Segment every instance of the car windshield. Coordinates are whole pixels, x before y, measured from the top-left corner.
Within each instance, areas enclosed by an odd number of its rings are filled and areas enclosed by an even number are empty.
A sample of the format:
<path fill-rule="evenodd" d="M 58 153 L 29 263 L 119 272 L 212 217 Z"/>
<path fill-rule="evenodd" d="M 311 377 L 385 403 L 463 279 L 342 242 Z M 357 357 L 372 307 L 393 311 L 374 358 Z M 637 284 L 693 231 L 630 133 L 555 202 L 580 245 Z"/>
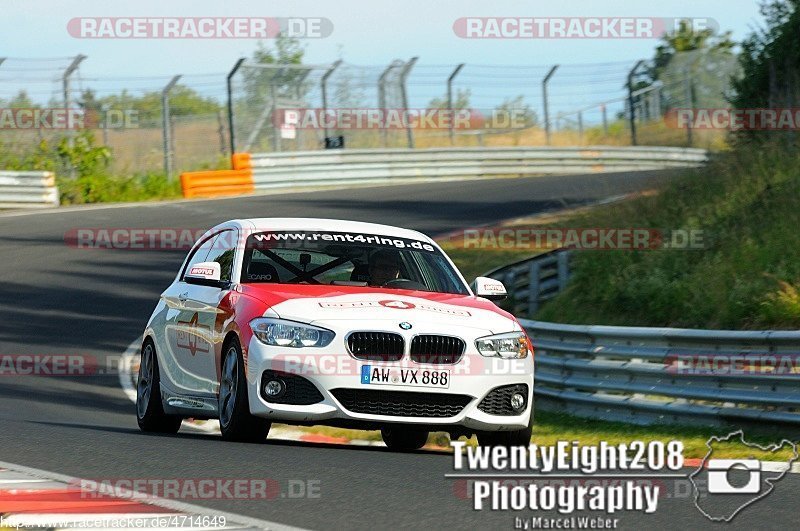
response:
<path fill-rule="evenodd" d="M 431 291 L 443 293 L 468 294 L 468 290 L 459 276 L 439 249 L 425 241 L 363 233 L 317 231 L 281 232 L 257 232 L 248 236 L 244 257 L 241 282 L 246 283 L 314 284 L 364 286 Z"/>

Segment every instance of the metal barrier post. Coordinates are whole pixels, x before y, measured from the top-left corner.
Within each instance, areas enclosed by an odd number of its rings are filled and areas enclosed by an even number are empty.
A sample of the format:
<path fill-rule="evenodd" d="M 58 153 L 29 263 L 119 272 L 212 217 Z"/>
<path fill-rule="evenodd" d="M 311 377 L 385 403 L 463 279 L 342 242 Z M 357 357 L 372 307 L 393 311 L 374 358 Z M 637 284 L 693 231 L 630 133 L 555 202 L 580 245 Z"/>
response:
<path fill-rule="evenodd" d="M 528 291 L 528 315 L 533 316 L 538 309 L 539 304 L 540 286 L 541 265 L 539 261 L 534 260 L 530 264 L 529 268 Z"/>
<path fill-rule="evenodd" d="M 546 145 L 550 145 L 551 141 L 550 132 L 549 109 L 548 95 L 547 88 L 549 80 L 558 68 L 560 65 L 554 65 L 543 79 L 542 84 L 543 109 L 544 113 L 545 139 Z"/>
<path fill-rule="evenodd" d="M 327 126 L 328 121 L 325 116 L 328 110 L 327 87 L 327 80 L 342 63 L 342 60 L 337 60 L 328 68 L 321 78 L 322 113 L 321 119 L 323 119 L 324 129 L 324 138 L 327 139 L 329 134 Z"/>
<path fill-rule="evenodd" d="M 453 113 L 452 83 L 454 79 L 465 65 L 464 63 L 460 63 L 448 77 L 447 84 L 447 109 L 449 113 Z M 454 119 L 454 115 L 450 117 L 449 124 L 449 130 L 450 144 L 454 146 L 454 127 L 453 123 Z"/>
<path fill-rule="evenodd" d="M 685 98 L 687 102 L 687 106 L 691 111 L 694 107 L 694 93 L 690 70 L 687 68 L 685 72 L 684 87 Z M 693 136 L 692 123 L 688 123 L 686 128 L 687 132 L 687 144 L 689 147 L 693 147 Z"/>
<path fill-rule="evenodd" d="M 232 79 L 245 60 L 245 58 L 240 58 L 235 64 L 229 73 L 226 80 L 227 96 L 227 106 L 229 131 L 230 149 L 230 153 L 232 154 L 236 152 L 235 139 L 233 103 L 232 94 Z"/>
<path fill-rule="evenodd" d="M 635 121 L 636 115 L 633 91 L 634 91 L 633 84 L 633 77 L 636 71 L 644 62 L 643 60 L 639 60 L 629 72 L 627 78 L 627 86 L 629 94 L 628 96 L 630 120 L 631 140 L 631 144 L 636 147 L 637 141 L 636 125 Z"/>
<path fill-rule="evenodd" d="M 414 141 L 409 116 L 408 102 L 406 90 L 406 83 L 407 77 L 413 67 L 417 61 L 419 57 L 412 57 L 404 66 L 400 74 L 400 86 L 402 103 L 407 136 L 408 148 L 414 148 Z"/>
<path fill-rule="evenodd" d="M 393 60 L 390 64 L 380 75 L 378 81 L 378 104 L 379 108 L 383 114 L 383 121 L 385 121 L 386 113 L 386 93 L 385 82 L 386 78 L 392 69 L 403 65 L 403 62 L 399 60 Z M 387 147 L 388 137 L 387 129 L 383 126 L 381 130 L 383 147 Z"/>
<path fill-rule="evenodd" d="M 181 75 L 176 75 L 171 80 L 164 88 L 161 95 L 162 109 L 162 128 L 164 165 L 164 169 L 167 180 L 171 180 L 172 176 L 172 147 L 171 128 L 169 104 L 169 93 L 181 77 Z"/>

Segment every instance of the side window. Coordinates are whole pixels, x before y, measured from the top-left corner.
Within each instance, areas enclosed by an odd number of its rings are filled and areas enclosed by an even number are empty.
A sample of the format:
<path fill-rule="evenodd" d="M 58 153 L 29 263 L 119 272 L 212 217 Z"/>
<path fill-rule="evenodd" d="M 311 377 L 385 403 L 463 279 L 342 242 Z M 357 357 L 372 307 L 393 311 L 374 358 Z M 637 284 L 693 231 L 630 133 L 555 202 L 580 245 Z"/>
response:
<path fill-rule="evenodd" d="M 220 264 L 221 270 L 221 280 L 231 282 L 234 262 L 236 243 L 236 232 L 229 230 L 221 233 L 215 238 L 205 261 L 208 262 L 216 262 Z"/>
<path fill-rule="evenodd" d="M 215 236 L 208 239 L 198 247 L 196 249 L 190 257 L 181 275 L 181 279 L 182 281 L 186 271 L 192 266 L 198 263 L 205 262 L 216 238 Z"/>

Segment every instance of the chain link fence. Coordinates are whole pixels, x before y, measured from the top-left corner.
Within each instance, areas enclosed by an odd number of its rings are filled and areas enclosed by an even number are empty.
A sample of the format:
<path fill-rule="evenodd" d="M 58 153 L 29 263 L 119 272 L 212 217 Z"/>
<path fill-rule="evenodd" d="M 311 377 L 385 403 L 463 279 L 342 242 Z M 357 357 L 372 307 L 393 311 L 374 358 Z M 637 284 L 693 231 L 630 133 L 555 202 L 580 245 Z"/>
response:
<path fill-rule="evenodd" d="M 702 51 L 677 54 L 665 65 L 655 66 L 652 61 L 559 65 L 430 65 L 416 58 L 396 59 L 384 65 L 357 65 L 339 61 L 321 65 L 260 64 L 240 59 L 230 72 L 175 76 L 98 78 L 84 76 L 80 67 L 91 59 L 83 56 L 48 59 L 7 59 L 0 62 L 0 108 L 74 108 L 83 113 L 96 142 L 112 149 L 112 170 L 119 173 L 166 172 L 173 176 L 182 171 L 227 166 L 231 152 L 281 152 L 340 148 L 490 146 L 668 145 L 713 148 L 723 145 L 726 131 L 695 131 L 677 126 L 668 119 L 675 108 L 730 107 L 731 81 L 738 74 L 735 55 Z M 0 138 L 4 153 L 23 153 L 44 140 L 54 142 L 77 135 L 77 130 L 41 127 L 23 128 L 1 123 Z M 365 125 L 348 119 L 378 114 L 379 120 Z M 427 113 L 434 117 L 428 122 L 409 118 Z"/>

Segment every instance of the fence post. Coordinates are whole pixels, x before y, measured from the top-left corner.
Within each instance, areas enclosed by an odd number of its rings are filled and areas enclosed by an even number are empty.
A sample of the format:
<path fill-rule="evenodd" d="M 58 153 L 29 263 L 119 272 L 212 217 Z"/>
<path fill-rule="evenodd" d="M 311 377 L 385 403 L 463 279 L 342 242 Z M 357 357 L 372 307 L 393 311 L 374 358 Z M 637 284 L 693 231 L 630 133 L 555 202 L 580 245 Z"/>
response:
<path fill-rule="evenodd" d="M 454 118 L 452 92 L 452 84 L 454 79 L 465 65 L 464 63 L 460 63 L 449 76 L 447 82 L 447 106 L 448 112 L 453 114 L 450 118 L 449 123 L 449 136 L 451 145 L 454 145 L 454 128 L 453 124 Z"/>
<path fill-rule="evenodd" d="M 303 84 L 312 71 L 309 67 L 300 77 L 295 84 L 295 96 L 298 102 L 302 100 L 303 94 Z M 303 129 L 300 127 L 295 127 L 295 150 L 300 151 L 304 150 Z"/>
<path fill-rule="evenodd" d="M 604 135 L 604 137 L 608 137 L 608 126 L 607 113 L 607 109 L 605 104 L 601 104 L 602 118 L 602 123 Z"/>
<path fill-rule="evenodd" d="M 64 106 L 67 113 L 71 103 L 71 89 L 70 80 L 71 76 L 83 60 L 84 60 L 88 57 L 79 53 L 66 69 L 62 77 Z M 71 149 L 74 145 L 73 132 L 71 128 L 67 128 L 66 134 L 68 145 Z M 75 168 L 70 164 L 69 165 L 70 178 L 75 178 Z"/>
<path fill-rule="evenodd" d="M 324 119 L 324 138 L 327 139 L 329 134 L 327 126 L 328 120 L 327 122 L 326 114 L 328 109 L 327 88 L 327 82 L 329 78 L 341 64 L 343 60 L 337 60 L 328 68 L 321 78 L 322 111 L 321 119 Z"/>
<path fill-rule="evenodd" d="M 409 148 L 414 148 L 414 141 L 409 116 L 408 102 L 406 88 L 406 83 L 407 77 L 413 67 L 417 61 L 419 57 L 412 57 L 404 66 L 400 74 L 400 86 L 402 103 L 407 136 L 407 143 Z"/>
<path fill-rule="evenodd" d="M 569 251 L 564 251 L 557 254 L 557 275 L 559 287 L 559 291 L 563 291 L 565 288 L 568 281 L 570 272 L 569 269 Z"/>
<path fill-rule="evenodd" d="M 378 105 L 383 115 L 384 127 L 381 128 L 383 146 L 387 148 L 388 138 L 388 133 L 385 124 L 386 102 L 386 97 L 385 80 L 391 70 L 403 64 L 402 61 L 394 60 L 387 67 L 380 75 L 378 81 Z"/>
<path fill-rule="evenodd" d="M 550 145 L 551 141 L 550 132 L 549 109 L 548 95 L 547 88 L 549 80 L 558 68 L 560 65 L 553 65 L 542 81 L 543 110 L 544 114 L 545 138 L 546 145 Z"/>
<path fill-rule="evenodd" d="M 181 75 L 175 75 L 162 91 L 162 131 L 163 143 L 164 169 L 168 182 L 172 177 L 172 149 L 171 126 L 169 104 L 169 93 L 181 77 Z"/>
<path fill-rule="evenodd" d="M 637 144 L 637 137 L 635 120 L 636 116 L 633 92 L 633 77 L 638 69 L 644 62 L 643 60 L 639 60 L 629 72 L 627 77 L 628 101 L 630 119 L 631 143 L 635 147 Z"/>
<path fill-rule="evenodd" d="M 108 112 L 110 108 L 108 104 L 104 104 L 101 106 L 102 118 L 103 116 L 102 123 L 102 129 L 103 145 L 108 147 Z"/>
<path fill-rule="evenodd" d="M 277 107 L 277 99 L 274 78 L 270 84 L 270 96 L 271 100 L 270 115 L 272 116 L 273 128 L 272 134 L 273 146 L 273 152 L 280 152 L 282 149 L 282 144 L 280 136 L 280 128 L 277 123 L 276 117 Z"/>
<path fill-rule="evenodd" d="M 528 316 L 533 316 L 538 309 L 539 303 L 541 267 L 539 261 L 535 260 L 530 263 L 528 279 Z"/>
<path fill-rule="evenodd" d="M 232 94 L 232 79 L 245 60 L 245 58 L 240 58 L 235 64 L 227 76 L 226 82 L 227 92 L 227 101 L 228 123 L 229 130 L 230 152 L 232 154 L 236 152 L 235 143 L 234 122 L 234 118 Z"/>
<path fill-rule="evenodd" d="M 517 301 L 515 297 L 516 290 L 513 289 L 516 283 L 516 274 L 514 270 L 510 269 L 506 274 L 502 281 L 508 291 L 511 286 L 511 290 L 509 291 L 510 307 L 508 308 L 512 313 L 516 313 L 516 305 Z"/>
<path fill-rule="evenodd" d="M 227 154 L 227 145 L 225 137 L 224 114 L 220 108 L 217 113 L 218 129 L 218 133 L 220 145 L 220 151 L 222 156 L 224 157 L 229 154 Z"/>
<path fill-rule="evenodd" d="M 688 109 L 693 111 L 694 107 L 694 100 L 690 69 L 689 71 L 688 67 L 685 71 L 684 84 L 684 95 Z M 689 147 L 693 147 L 693 132 L 691 120 L 687 125 L 686 132 L 687 130 L 687 143 Z"/>

